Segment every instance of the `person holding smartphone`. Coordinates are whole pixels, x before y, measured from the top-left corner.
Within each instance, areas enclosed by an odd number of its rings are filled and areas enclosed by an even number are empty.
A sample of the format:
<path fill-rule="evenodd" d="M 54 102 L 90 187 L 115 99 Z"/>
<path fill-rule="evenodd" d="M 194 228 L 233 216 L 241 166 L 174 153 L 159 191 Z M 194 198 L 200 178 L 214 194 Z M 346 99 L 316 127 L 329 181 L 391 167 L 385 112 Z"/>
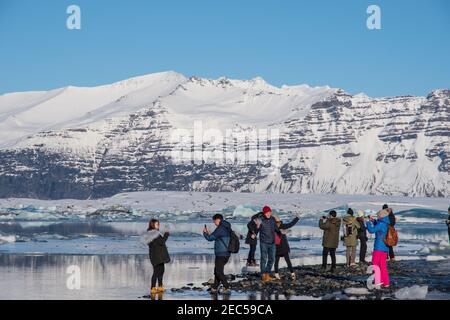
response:
<path fill-rule="evenodd" d="M 326 272 L 327 266 L 327 261 L 328 253 L 331 257 L 332 263 L 331 267 L 330 272 L 334 272 L 336 268 L 336 250 L 338 246 L 339 242 L 339 232 L 341 223 L 340 219 L 336 217 L 338 213 L 334 210 L 330 210 L 328 217 L 324 216 L 320 219 L 319 224 L 319 228 L 324 231 L 322 245 L 323 245 L 322 260 L 322 270 Z"/>
<path fill-rule="evenodd" d="M 220 214 L 215 214 L 212 218 L 216 227 L 216 228 L 212 234 L 205 224 L 203 231 L 204 238 L 208 241 L 214 241 L 215 264 L 214 271 L 214 282 L 211 288 L 210 292 L 214 294 L 218 293 L 219 287 L 222 283 L 223 287 L 222 294 L 224 295 L 228 295 L 231 293 L 230 286 L 226 278 L 224 271 L 224 267 L 228 262 L 230 257 L 230 253 L 228 249 L 229 244 L 231 237 L 231 231 L 232 233 L 231 225 L 228 221 L 224 220 L 224 217 Z"/>

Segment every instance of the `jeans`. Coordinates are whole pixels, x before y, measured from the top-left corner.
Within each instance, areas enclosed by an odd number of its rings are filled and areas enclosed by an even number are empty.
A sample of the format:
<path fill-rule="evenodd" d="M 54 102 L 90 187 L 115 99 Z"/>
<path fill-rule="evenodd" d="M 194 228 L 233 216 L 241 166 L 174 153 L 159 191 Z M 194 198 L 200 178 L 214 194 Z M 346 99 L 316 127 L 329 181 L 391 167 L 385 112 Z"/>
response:
<path fill-rule="evenodd" d="M 163 264 L 154 265 L 153 268 L 153 274 L 151 280 L 151 286 L 152 288 L 156 287 L 157 281 L 158 283 L 158 284 L 161 288 L 163 285 L 163 277 L 165 269 L 165 265 L 162 263 Z"/>
<path fill-rule="evenodd" d="M 289 255 L 290 254 L 286 254 L 283 256 L 285 260 L 289 271 L 292 273 L 294 272 L 291 261 Z M 281 256 L 276 256 L 275 265 L 275 273 L 278 273 L 279 269 L 279 263 Z"/>
<path fill-rule="evenodd" d="M 364 239 L 360 239 L 360 247 L 359 258 L 359 262 L 365 262 L 366 255 L 367 251 L 367 241 Z"/>
<path fill-rule="evenodd" d="M 260 242 L 261 260 L 261 273 L 270 273 L 273 265 L 275 261 L 276 246 L 275 243 L 271 244 L 263 243 L 265 242 Z"/>
<path fill-rule="evenodd" d="M 215 277 L 213 287 L 215 289 L 217 289 L 221 283 L 223 284 L 224 288 L 228 289 L 230 286 L 228 282 L 224 273 L 224 268 L 227 263 L 228 263 L 229 259 L 229 257 L 216 256 L 215 258 L 215 262 L 214 273 Z"/>
<path fill-rule="evenodd" d="M 388 286 L 390 283 L 387 267 L 387 259 L 388 253 L 382 251 L 374 250 L 372 254 L 372 265 L 374 266 L 378 266 L 380 270 L 380 280 L 382 285 Z M 375 283 L 375 285 L 379 285 L 379 283 Z"/>
<path fill-rule="evenodd" d="M 327 260 L 328 254 L 330 254 L 332 262 L 331 268 L 334 269 L 336 268 L 336 248 L 328 248 L 324 247 L 323 249 L 322 260 L 322 267 L 325 268 L 326 268 L 327 264 Z"/>
<path fill-rule="evenodd" d="M 250 249 L 249 250 L 247 262 L 250 263 L 255 262 L 256 244 L 254 245 L 250 245 Z"/>

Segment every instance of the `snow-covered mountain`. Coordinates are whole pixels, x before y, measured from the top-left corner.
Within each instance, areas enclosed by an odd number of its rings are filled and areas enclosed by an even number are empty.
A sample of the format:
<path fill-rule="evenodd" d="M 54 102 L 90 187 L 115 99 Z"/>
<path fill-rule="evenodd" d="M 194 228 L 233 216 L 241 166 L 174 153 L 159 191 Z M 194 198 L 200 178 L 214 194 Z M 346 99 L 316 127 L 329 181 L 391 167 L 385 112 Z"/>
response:
<path fill-rule="evenodd" d="M 247 80 L 189 78 L 174 72 L 164 72 L 134 78 L 107 85 L 92 88 L 70 87 L 40 92 L 11 93 L 0 96 L 0 197 L 71 198 L 95 198 L 109 196 L 123 191 L 168 190 L 222 191 L 373 194 L 421 196 L 450 196 L 450 89 L 435 90 L 426 97 L 407 96 L 373 99 L 362 94 L 351 95 L 340 89 L 302 85 L 275 87 L 258 78 Z M 173 132 L 179 129 L 191 129 L 200 121 L 204 130 L 213 129 L 220 132 L 246 133 L 266 129 L 279 130 L 278 150 L 279 160 L 275 165 L 269 161 L 241 162 L 178 162 L 173 160 Z M 245 150 L 254 148 L 261 142 L 250 137 L 246 144 L 234 146 Z M 226 148 L 220 144 L 203 142 L 204 146 L 217 149 Z"/>

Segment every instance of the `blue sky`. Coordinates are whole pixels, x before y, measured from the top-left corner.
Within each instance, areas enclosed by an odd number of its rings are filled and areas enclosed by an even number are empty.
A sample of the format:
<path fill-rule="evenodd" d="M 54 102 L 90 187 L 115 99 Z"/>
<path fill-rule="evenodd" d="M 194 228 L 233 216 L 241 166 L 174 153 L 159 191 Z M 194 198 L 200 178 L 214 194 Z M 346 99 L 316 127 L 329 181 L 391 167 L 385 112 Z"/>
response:
<path fill-rule="evenodd" d="M 352 93 L 364 92 L 372 96 L 384 96 L 410 94 L 425 95 L 434 88 L 450 88 L 450 1 L 444 0 L 347 0 L 343 1 L 327 0 L 304 1 L 296 0 L 226 0 L 168 0 L 160 1 L 116 0 L 112 1 L 100 0 L 0 0 L 0 94 L 13 91 L 44 90 L 70 85 L 89 86 L 103 84 L 153 72 L 173 70 L 189 76 L 194 75 L 211 78 L 223 76 L 245 79 L 260 76 L 273 85 L 292 84 L 328 85 L 342 88 Z M 78 4 L 81 9 L 82 30 L 70 30 L 66 29 L 67 5 Z M 366 26 L 367 8 L 371 3 L 381 7 L 382 30 L 368 30 Z"/>

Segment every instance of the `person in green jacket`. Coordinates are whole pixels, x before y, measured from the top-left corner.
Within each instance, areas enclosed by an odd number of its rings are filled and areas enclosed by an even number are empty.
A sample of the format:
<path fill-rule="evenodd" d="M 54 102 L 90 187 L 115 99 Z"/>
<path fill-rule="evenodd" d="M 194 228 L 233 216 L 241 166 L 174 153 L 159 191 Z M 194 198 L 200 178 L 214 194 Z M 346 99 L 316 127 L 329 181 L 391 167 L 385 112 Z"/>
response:
<path fill-rule="evenodd" d="M 341 223 L 340 219 L 336 218 L 337 214 L 333 209 L 329 213 L 328 217 L 323 216 L 319 223 L 319 228 L 323 230 L 324 232 L 322 246 L 323 244 L 322 263 L 322 270 L 325 271 L 327 267 L 327 259 L 329 253 L 332 261 L 330 272 L 333 272 L 336 268 L 336 249 L 339 243 L 339 232 Z"/>
<path fill-rule="evenodd" d="M 347 215 L 343 219 L 343 235 L 344 233 L 343 240 L 344 244 L 346 247 L 346 262 L 347 266 L 356 266 L 355 260 L 356 256 L 356 252 L 358 229 L 362 228 L 354 215 L 353 211 L 350 207 L 347 211 Z"/>

